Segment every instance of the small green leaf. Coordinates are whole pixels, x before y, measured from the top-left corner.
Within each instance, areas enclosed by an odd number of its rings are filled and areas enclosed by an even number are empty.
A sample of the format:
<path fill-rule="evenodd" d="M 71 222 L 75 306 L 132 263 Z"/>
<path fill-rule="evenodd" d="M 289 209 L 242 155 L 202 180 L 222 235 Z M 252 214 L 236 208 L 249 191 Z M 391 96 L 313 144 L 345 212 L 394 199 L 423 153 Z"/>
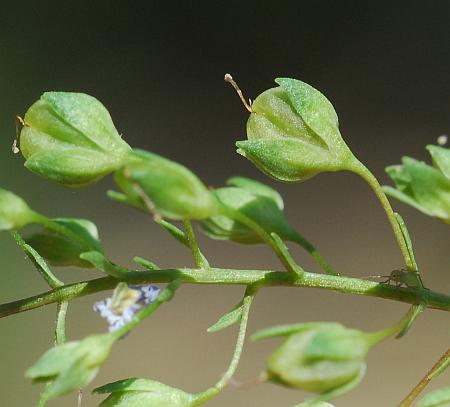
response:
<path fill-rule="evenodd" d="M 50 382 L 46 388 L 44 398 L 45 400 L 53 399 L 65 394 L 83 387 L 93 380 L 97 373 L 101 364 L 105 361 L 109 354 L 115 339 L 112 335 L 92 335 L 80 341 L 69 342 L 55 347 L 47 351 L 36 363 L 36 364 L 27 370 L 26 376 L 36 382 L 45 381 Z"/>
<path fill-rule="evenodd" d="M 269 234 L 275 232 L 284 239 L 289 240 L 293 240 L 295 232 L 288 222 L 284 214 L 280 209 L 277 202 L 273 199 L 273 195 L 265 193 L 260 194 L 253 188 L 255 192 L 239 187 L 224 187 L 214 191 L 215 196 L 222 206 L 238 211 L 256 223 Z M 202 230 L 210 237 L 215 239 L 230 240 L 244 244 L 255 244 L 264 242 L 260 236 L 254 230 L 243 224 L 225 215 L 217 215 L 201 222 Z"/>
<path fill-rule="evenodd" d="M 173 237 L 178 241 L 184 245 L 189 246 L 188 238 L 187 237 L 184 231 L 183 231 L 171 223 L 162 219 L 157 221 L 157 223 Z"/>
<path fill-rule="evenodd" d="M 386 171 L 394 181 L 397 189 L 389 187 L 384 187 L 383 191 L 405 203 L 410 205 L 428 215 L 440 218 L 445 222 L 450 223 L 450 180 L 437 169 L 426 164 L 408 157 L 403 157 L 402 161 L 403 165 L 387 167 Z"/>
<path fill-rule="evenodd" d="M 134 262 L 139 265 L 150 271 L 157 270 L 161 269 L 154 263 L 153 262 L 138 256 L 135 256 L 133 259 Z"/>
<path fill-rule="evenodd" d="M 443 175 L 450 179 L 450 149 L 438 146 L 433 145 L 425 146 L 430 153 L 432 157 L 434 166 L 441 171 Z"/>
<path fill-rule="evenodd" d="M 437 389 L 425 395 L 419 402 L 416 407 L 450 407 L 450 386 L 445 388 Z"/>
<path fill-rule="evenodd" d="M 236 323 L 240 322 L 242 316 L 243 308 L 243 303 L 241 300 L 235 307 L 225 314 L 213 325 L 206 330 L 210 333 L 217 332 L 226 328 Z"/>
<path fill-rule="evenodd" d="M 62 226 L 68 229 L 78 237 L 78 239 L 71 239 L 67 236 L 56 232 L 45 227 L 41 230 L 25 238 L 26 242 L 31 246 L 52 265 L 61 266 L 76 266 L 84 268 L 93 267 L 90 263 L 82 260 L 79 255 L 84 252 L 93 251 L 104 252 L 100 242 L 96 225 L 90 221 L 85 219 L 60 218 L 56 218 L 52 220 Z"/>

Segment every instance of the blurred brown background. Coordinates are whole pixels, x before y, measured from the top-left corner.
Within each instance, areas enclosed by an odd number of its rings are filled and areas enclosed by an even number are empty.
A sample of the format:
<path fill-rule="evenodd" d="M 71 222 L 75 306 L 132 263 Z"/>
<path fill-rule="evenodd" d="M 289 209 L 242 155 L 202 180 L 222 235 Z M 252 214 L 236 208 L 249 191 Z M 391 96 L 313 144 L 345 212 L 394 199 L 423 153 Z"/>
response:
<path fill-rule="evenodd" d="M 235 153 L 234 141 L 245 138 L 246 112 L 230 87 L 223 83 L 223 73 L 231 72 L 251 99 L 273 84 L 273 77 L 284 75 L 299 78 L 319 88 L 331 99 L 339 115 L 342 133 L 355 153 L 386 184 L 385 166 L 399 161 L 402 154 L 428 160 L 424 146 L 450 130 L 450 5 L 447 1 L 347 2 L 325 1 L 317 2 L 295 1 L 261 2 L 195 2 L 127 1 L 66 2 L 46 1 L 2 4 L 0 27 L 0 185 L 23 196 L 33 208 L 51 216 L 87 217 L 98 223 L 106 250 L 114 260 L 130 266 L 133 255 L 142 255 L 166 267 L 192 265 L 191 255 L 156 227 L 148 217 L 106 199 L 105 191 L 113 185 L 110 178 L 89 189 L 66 190 L 40 179 L 23 169 L 23 158 L 13 155 L 10 148 L 14 135 L 14 114 L 23 112 L 46 90 L 82 91 L 96 96 L 109 108 L 118 129 L 132 146 L 145 148 L 182 162 L 195 171 L 208 185 L 219 186 L 230 176 L 239 174 L 267 181 L 284 194 L 289 219 L 301 232 L 310 238 L 341 273 L 354 276 L 386 274 L 403 264 L 383 211 L 365 183 L 350 173 L 322 175 L 304 184 L 281 185 L 265 178 L 247 161 Z M 239 300 L 243 288 L 184 286 L 171 303 L 163 307 L 116 347 L 93 385 L 132 376 L 149 377 L 189 391 L 199 391 L 214 383 L 227 368 L 236 336 L 235 327 L 216 334 L 206 334 L 205 329 Z M 402 341 L 389 340 L 371 352 L 366 380 L 355 391 L 336 400 L 336 407 L 395 406 L 449 344 L 448 314 L 427 310 Z M 408 307 L 388 301 L 303 289 L 272 288 L 261 291 L 252 310 L 249 333 L 272 324 L 320 320 L 336 320 L 356 328 L 375 330 L 393 323 Z M 13 407 L 36 406 L 40 388 L 22 377 L 25 370 L 51 345 L 55 307 L 51 306 L 0 320 L 0 406 Z M 434 289 L 449 293 L 449 227 L 398 203 L 393 203 L 408 222 L 425 282 Z M 0 235 L 1 270 L 0 303 L 39 293 L 47 289 L 6 232 Z M 306 395 L 266 383 L 242 388 L 229 388 L 208 406 L 292 406 Z M 281 268 L 269 249 L 261 247 L 243 247 L 230 243 L 212 242 L 201 236 L 201 244 L 214 266 Z M 105 293 L 71 302 L 68 317 L 68 337 L 74 339 L 106 330 L 104 322 L 90 310 L 94 301 L 104 297 Z M 264 367 L 265 359 L 279 342 L 275 340 L 258 343 L 247 342 L 236 380 L 253 382 Z M 57 274 L 66 282 L 98 276 L 91 270 L 61 269 Z M 305 253 L 295 247 L 294 257 L 310 270 L 318 270 Z M 53 406 L 76 406 L 75 394 L 48 405 Z M 96 406 L 102 399 L 87 392 L 82 407 Z M 450 375 L 447 371 L 433 386 L 448 385 Z"/>

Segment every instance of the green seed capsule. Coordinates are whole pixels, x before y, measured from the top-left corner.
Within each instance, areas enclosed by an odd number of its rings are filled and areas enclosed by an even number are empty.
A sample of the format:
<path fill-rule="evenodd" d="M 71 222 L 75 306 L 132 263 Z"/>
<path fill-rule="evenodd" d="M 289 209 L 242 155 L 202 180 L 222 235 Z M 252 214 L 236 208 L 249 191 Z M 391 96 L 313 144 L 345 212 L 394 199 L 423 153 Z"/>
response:
<path fill-rule="evenodd" d="M 177 220 L 190 219 L 202 219 L 210 217 L 216 213 L 217 207 L 214 197 L 198 177 L 185 167 L 175 162 L 155 154 L 141 150 L 133 150 L 133 156 L 116 175 L 115 179 L 124 196 L 121 201 L 139 208 L 152 211 L 157 215 Z"/>
<path fill-rule="evenodd" d="M 289 336 L 285 341 L 269 359 L 267 369 L 270 380 L 291 387 L 318 393 L 324 393 L 345 385 L 353 381 L 365 371 L 365 357 L 369 348 L 364 336 L 361 332 L 340 327 L 332 327 L 328 328 L 322 328 L 306 330 Z"/>
<path fill-rule="evenodd" d="M 24 117 L 24 126 L 20 135 L 20 149 L 26 159 L 25 166 L 39 175 L 68 187 L 78 187 L 94 183 L 106 175 L 120 168 L 131 149 L 126 142 L 122 140 L 116 129 L 106 108 L 94 97 L 81 93 L 59 92 L 47 92 L 42 95 L 40 99 L 29 108 Z"/>
<path fill-rule="evenodd" d="M 248 140 L 237 142 L 238 152 L 250 160 L 262 171 L 278 180 L 285 181 L 304 181 L 322 172 L 348 169 L 354 157 L 341 137 L 338 127 L 338 119 L 334 108 L 325 96 L 309 85 L 297 80 L 286 78 L 280 78 L 275 80 L 280 86 L 266 91 L 257 97 L 251 107 L 251 112 L 247 125 L 247 134 Z"/>

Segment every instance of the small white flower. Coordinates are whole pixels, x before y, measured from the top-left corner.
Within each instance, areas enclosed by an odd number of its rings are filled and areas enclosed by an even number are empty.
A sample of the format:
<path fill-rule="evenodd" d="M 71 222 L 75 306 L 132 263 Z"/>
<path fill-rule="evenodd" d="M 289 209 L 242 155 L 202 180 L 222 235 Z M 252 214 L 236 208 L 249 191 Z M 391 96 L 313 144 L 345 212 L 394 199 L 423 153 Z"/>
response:
<path fill-rule="evenodd" d="M 158 296 L 160 291 L 159 287 L 152 285 L 131 285 L 129 286 L 125 283 L 119 283 L 113 293 L 112 297 L 109 297 L 104 300 L 96 302 L 93 307 L 94 311 L 99 313 L 102 318 L 107 320 L 109 327 L 109 332 L 113 332 L 130 322 L 143 307 L 155 301 Z"/>

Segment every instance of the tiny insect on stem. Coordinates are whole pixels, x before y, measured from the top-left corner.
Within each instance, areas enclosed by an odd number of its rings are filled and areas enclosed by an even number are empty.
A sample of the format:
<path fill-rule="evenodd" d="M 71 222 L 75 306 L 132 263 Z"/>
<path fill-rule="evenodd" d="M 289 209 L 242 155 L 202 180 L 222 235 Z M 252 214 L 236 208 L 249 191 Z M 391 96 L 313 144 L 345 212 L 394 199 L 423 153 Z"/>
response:
<path fill-rule="evenodd" d="M 233 79 L 231 75 L 227 73 L 224 77 L 225 82 L 227 82 L 231 84 L 236 91 L 243 104 L 247 110 L 251 113 L 253 112 L 251 105 L 252 103 L 250 99 L 249 99 L 248 103 L 246 100 L 243 95 L 243 93 L 240 89 L 236 82 Z"/>

